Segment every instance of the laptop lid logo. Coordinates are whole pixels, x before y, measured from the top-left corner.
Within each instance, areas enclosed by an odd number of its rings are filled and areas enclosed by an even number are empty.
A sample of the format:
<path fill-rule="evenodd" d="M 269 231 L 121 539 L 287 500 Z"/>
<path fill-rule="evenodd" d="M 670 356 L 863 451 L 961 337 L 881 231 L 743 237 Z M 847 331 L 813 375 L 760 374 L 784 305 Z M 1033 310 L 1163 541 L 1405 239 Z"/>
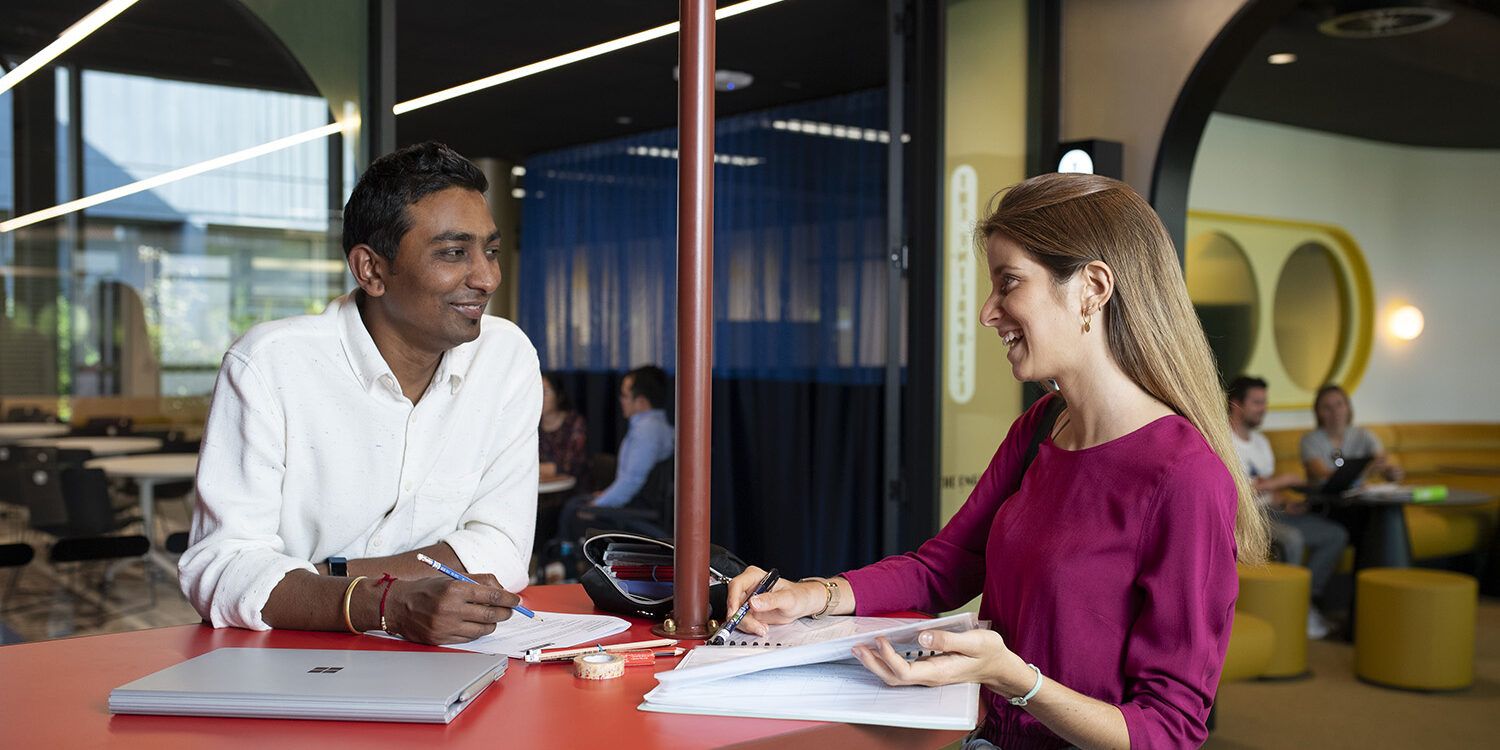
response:
<path fill-rule="evenodd" d="M 334 666 L 330 667 L 326 666 L 322 667 L 315 667 L 309 670 L 308 673 L 326 674 L 337 673 L 344 667 Z"/>

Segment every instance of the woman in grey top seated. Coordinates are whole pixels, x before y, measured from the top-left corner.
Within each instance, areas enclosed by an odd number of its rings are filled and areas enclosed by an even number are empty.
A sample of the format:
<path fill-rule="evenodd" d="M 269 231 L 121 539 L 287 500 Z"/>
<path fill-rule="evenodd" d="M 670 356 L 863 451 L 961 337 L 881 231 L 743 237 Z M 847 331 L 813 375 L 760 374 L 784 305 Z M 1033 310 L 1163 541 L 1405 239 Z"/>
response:
<path fill-rule="evenodd" d="M 1309 482 L 1317 483 L 1324 481 L 1343 465 L 1345 458 L 1373 457 L 1369 471 L 1378 472 L 1390 481 L 1399 481 L 1402 476 L 1401 469 L 1386 453 L 1380 439 L 1369 430 L 1352 424 L 1352 409 L 1346 392 L 1339 386 L 1330 384 L 1319 388 L 1314 403 L 1314 412 L 1318 428 L 1301 437 L 1300 452 Z"/>

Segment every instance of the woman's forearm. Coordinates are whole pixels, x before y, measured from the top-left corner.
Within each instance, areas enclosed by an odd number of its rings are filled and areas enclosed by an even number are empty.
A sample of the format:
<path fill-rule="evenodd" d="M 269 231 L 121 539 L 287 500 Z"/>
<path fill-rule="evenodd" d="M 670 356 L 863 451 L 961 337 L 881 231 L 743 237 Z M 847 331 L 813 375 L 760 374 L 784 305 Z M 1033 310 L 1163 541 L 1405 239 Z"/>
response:
<path fill-rule="evenodd" d="M 1045 680 L 1037 694 L 1029 700 L 1025 710 L 1058 736 L 1073 745 L 1084 750 L 1100 748 L 1129 750 L 1130 742 L 1128 728 L 1122 713 L 1117 706 L 1086 696 L 1052 680 Z M 1028 671 L 1031 681 L 1024 685 L 986 686 L 1006 698 L 1026 694 L 1034 683 L 1035 673 Z"/>

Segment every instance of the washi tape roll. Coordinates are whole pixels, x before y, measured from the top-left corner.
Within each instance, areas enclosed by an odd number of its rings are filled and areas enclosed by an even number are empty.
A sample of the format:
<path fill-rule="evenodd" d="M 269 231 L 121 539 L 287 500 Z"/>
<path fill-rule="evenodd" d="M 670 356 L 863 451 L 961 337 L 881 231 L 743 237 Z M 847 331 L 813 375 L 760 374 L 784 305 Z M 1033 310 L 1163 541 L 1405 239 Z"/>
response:
<path fill-rule="evenodd" d="M 625 666 L 625 661 L 621 656 L 607 653 L 594 653 L 575 657 L 573 661 L 573 669 L 575 677 L 590 680 L 606 680 L 618 678 L 624 674 Z"/>

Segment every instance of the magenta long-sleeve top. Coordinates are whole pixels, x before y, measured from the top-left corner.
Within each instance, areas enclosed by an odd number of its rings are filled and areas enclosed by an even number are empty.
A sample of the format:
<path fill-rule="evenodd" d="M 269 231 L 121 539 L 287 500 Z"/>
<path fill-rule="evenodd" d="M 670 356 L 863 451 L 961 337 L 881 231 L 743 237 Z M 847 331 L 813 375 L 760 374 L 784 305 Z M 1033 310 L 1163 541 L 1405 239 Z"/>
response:
<path fill-rule="evenodd" d="M 1198 747 L 1207 738 L 1206 722 L 1223 666 L 1238 588 L 1234 531 L 1237 496 L 1230 472 L 1196 429 L 1182 416 L 1165 416 L 1121 438 L 1079 451 L 1060 449 L 1045 439 L 1023 481 L 1020 465 L 1047 398 L 1017 419 L 969 498 L 938 535 L 914 553 L 891 557 L 844 574 L 855 594 L 858 615 L 907 610 L 936 612 L 956 608 L 982 592 L 980 614 L 1022 660 L 1036 665 L 1048 679 L 1120 708 L 1134 748 Z M 1006 750 L 1066 747 L 1063 741 L 1023 709 L 985 689 L 988 712 L 982 735 Z"/>

